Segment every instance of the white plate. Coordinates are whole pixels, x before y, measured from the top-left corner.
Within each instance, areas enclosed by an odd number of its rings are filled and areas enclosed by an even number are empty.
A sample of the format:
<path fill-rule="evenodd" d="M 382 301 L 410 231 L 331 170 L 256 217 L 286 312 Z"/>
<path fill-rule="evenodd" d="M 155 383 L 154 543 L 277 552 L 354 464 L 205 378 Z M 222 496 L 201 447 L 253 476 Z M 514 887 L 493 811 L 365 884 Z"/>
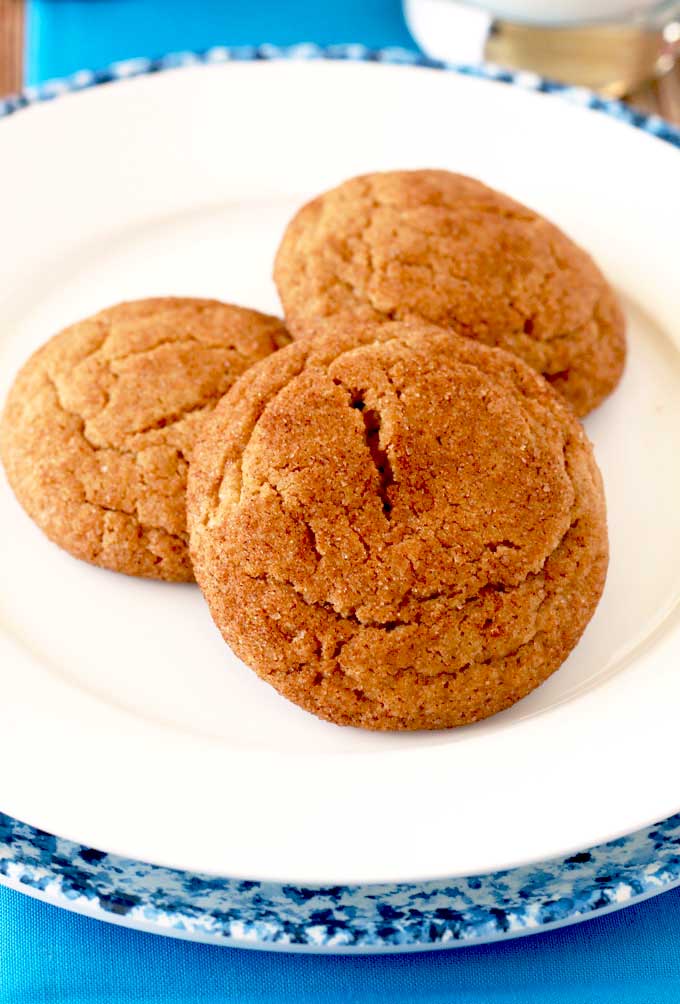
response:
<path fill-rule="evenodd" d="M 528 699 L 489 721 L 447 733 L 379 735 L 326 725 L 287 703 L 233 658 L 223 644 L 195 587 L 136 581 L 81 564 L 48 543 L 22 512 L 3 481 L 0 493 L 2 592 L 1 603 L 0 806 L 5 812 L 81 843 L 160 864 L 220 874 L 312 883 L 398 881 L 491 871 L 592 845 L 670 814 L 679 808 L 677 709 L 680 698 L 680 512 L 680 158 L 678 150 L 624 124 L 545 95 L 434 70 L 360 63 L 274 61 L 194 67 L 103 86 L 22 111 L 0 123 L 2 247 L 0 251 L 0 368 L 3 394 L 27 354 L 62 325 L 120 299 L 166 293 L 214 296 L 276 311 L 270 264 L 284 224 L 303 199 L 359 171 L 435 165 L 476 175 L 550 216 L 595 255 L 624 296 L 629 319 L 630 357 L 622 387 L 587 423 L 607 485 L 612 559 L 604 599 L 582 642 L 561 670 Z"/>

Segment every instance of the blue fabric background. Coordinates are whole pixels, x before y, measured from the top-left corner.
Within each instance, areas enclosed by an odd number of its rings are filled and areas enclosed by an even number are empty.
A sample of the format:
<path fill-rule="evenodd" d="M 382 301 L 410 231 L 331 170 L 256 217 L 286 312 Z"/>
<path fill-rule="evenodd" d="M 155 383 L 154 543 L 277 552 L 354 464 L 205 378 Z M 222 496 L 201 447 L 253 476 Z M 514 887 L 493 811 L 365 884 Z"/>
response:
<path fill-rule="evenodd" d="M 360 42 L 370 47 L 396 46 L 415 47 L 402 17 L 400 0 L 275 0 L 28 0 L 27 77 L 29 83 L 65 75 L 83 67 L 97 68 L 116 60 L 139 56 L 159 56 L 171 51 L 202 49 L 221 44 L 230 45 L 269 43 L 285 45 L 308 40 L 321 44 Z"/>
<path fill-rule="evenodd" d="M 419 955 L 354 958 L 290 956 L 215 948 L 144 935 L 69 914 L 0 888 L 0 1002 L 4 1004 L 156 1002 L 220 1002 L 224 1004 L 275 1004 L 294 1001 L 354 1004 L 361 1002 L 442 1002 L 460 1004 L 676 1004 L 680 1001 L 680 889 L 632 908 L 575 927 L 502 944 Z M 348 0 L 344 2 L 189 0 L 28 0 L 27 82 L 31 83 L 134 56 L 155 56 L 171 50 L 200 49 L 219 44 L 364 42 L 368 46 L 413 45 L 402 18 L 398 0 Z"/>
<path fill-rule="evenodd" d="M 371 1001 L 389 1004 L 672 1004 L 680 1002 L 680 890 L 671 891 L 645 903 L 570 928 L 503 943 L 431 953 L 355 958 L 290 955 L 198 945 L 135 932 L 73 915 L 0 888 L 0 1001 L 4 1004 L 118 1004 L 122 1002 L 196 1004 L 366 1004 Z"/>

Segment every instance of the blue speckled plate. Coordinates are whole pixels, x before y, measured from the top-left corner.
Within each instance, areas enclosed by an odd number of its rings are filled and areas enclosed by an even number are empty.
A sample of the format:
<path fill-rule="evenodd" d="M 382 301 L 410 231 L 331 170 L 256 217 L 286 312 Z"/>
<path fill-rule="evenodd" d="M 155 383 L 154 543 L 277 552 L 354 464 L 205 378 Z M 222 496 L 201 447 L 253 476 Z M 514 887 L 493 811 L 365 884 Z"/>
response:
<path fill-rule="evenodd" d="M 573 103 L 603 112 L 680 147 L 680 130 L 657 115 L 646 115 L 621 102 L 603 97 L 585 89 L 548 80 L 530 72 L 519 72 L 488 64 L 464 66 L 448 64 L 408 50 L 396 49 L 371 50 L 360 44 L 331 45 L 323 48 L 313 44 L 306 43 L 285 48 L 266 44 L 259 46 L 216 47 L 200 53 L 194 52 L 172 53 L 157 59 L 142 58 L 120 62 L 98 71 L 82 70 L 68 78 L 53 80 L 28 88 L 20 94 L 0 100 L 0 118 L 37 102 L 47 101 L 71 92 L 79 91 L 98 85 L 197 64 L 217 64 L 232 61 L 259 61 L 276 59 L 337 60 L 428 67 L 515 85 L 531 90 L 556 94 Z"/>
<path fill-rule="evenodd" d="M 48 834 L 0 813 L 0 882 L 40 899 L 86 915 L 155 933 L 231 946 L 345 953 L 401 951 L 462 946 L 530 934 L 581 921 L 634 903 L 680 885 L 680 815 L 618 840 L 560 859 L 481 876 L 414 884 L 314 887 L 225 879 L 155 866 L 98 851 Z"/>
<path fill-rule="evenodd" d="M 45 543 L 5 491 L 0 501 L 14 530 L 2 542 L 7 584 L 2 597 L 0 756 L 13 767 L 0 780 L 0 805 L 14 815 L 83 842 L 68 841 L 0 816 L 0 877 L 8 884 L 68 908 L 152 931 L 227 944 L 334 951 L 384 951 L 474 943 L 572 922 L 661 891 L 680 880 L 678 815 L 650 829 L 642 824 L 676 811 L 677 563 L 676 463 L 658 463 L 651 442 L 679 456 L 677 313 L 668 294 L 676 233 L 664 186 L 647 186 L 649 203 L 627 206 L 626 231 L 635 249 L 646 246 L 645 269 L 618 238 L 621 203 L 629 188 L 599 157 L 599 181 L 584 195 L 592 172 L 577 144 L 583 119 L 590 144 L 638 140 L 641 166 L 659 163 L 673 180 L 680 134 L 669 125 L 583 91 L 492 68 L 460 68 L 446 93 L 466 122 L 467 143 L 441 130 L 440 73 L 329 66 L 329 61 L 412 64 L 450 70 L 408 53 L 305 46 L 283 52 L 267 47 L 142 60 L 48 84 L 0 104 L 7 153 L 54 140 L 49 174 L 37 158 L 15 157 L 40 241 L 13 191 L 13 254 L 2 256 L 3 380 L 51 330 L 110 301 L 148 293 L 150 287 L 216 295 L 276 310 L 264 286 L 273 246 L 294 204 L 351 167 L 318 139 L 325 98 L 318 90 L 316 131 L 294 114 L 305 155 L 290 149 L 290 125 L 269 112 L 277 79 L 295 69 L 295 110 L 302 107 L 317 73 L 279 64 L 260 86 L 260 119 L 277 129 L 277 159 L 267 156 L 272 135 L 248 120 L 254 102 L 235 104 L 252 144 L 263 134 L 261 157 L 247 149 L 235 178 L 224 177 L 238 152 L 230 137 L 198 155 L 233 90 L 222 82 L 210 110 L 187 96 L 186 81 L 199 78 L 203 103 L 227 61 L 322 60 L 318 79 L 335 77 L 336 110 L 346 130 L 356 130 L 358 83 L 350 95 L 344 81 L 363 73 L 377 110 L 364 125 L 366 142 L 349 146 L 358 158 L 444 161 L 475 173 L 481 94 L 488 91 L 489 155 L 480 165 L 498 185 L 559 215 L 605 263 L 628 296 L 632 362 L 621 390 L 588 422 L 610 495 L 612 559 L 607 591 L 590 630 L 567 666 L 531 697 L 493 720 L 444 736 L 379 736 L 334 729 L 289 706 L 233 659 L 212 632 L 197 590 L 123 580 L 77 563 Z M 14 112 L 66 93 L 186 65 L 212 64 L 156 80 L 136 80 L 15 116 Z M 534 104 L 556 143 L 517 141 L 514 107 Z M 558 95 L 636 128 L 630 129 L 548 99 L 473 80 L 473 76 Z M 57 750 L 62 761 L 77 765 L 77 784 L 58 786 L 44 761 Z M 143 149 L 157 121 L 173 142 L 155 146 L 161 165 L 149 170 Z M 393 123 L 418 123 L 426 99 L 430 115 L 415 150 Z M 183 132 L 193 129 L 191 144 L 174 142 L 180 107 Z M 233 78 L 251 83 L 261 70 L 244 66 Z M 444 152 L 422 152 L 441 133 L 448 143 Z M 432 80 L 417 105 L 415 77 Z M 595 850 L 565 856 L 566 849 L 597 843 Z M 627 428 L 625 464 L 621 462 L 620 431 Z M 326 121 L 329 141 L 344 134 Z M 289 175 L 284 193 L 282 162 L 288 157 Z M 224 268 L 225 250 L 237 267 Z M 645 493 L 630 492 L 633 477 Z M 104 147 L 120 155 L 100 159 Z M 645 539 L 638 553 L 628 543 Z"/>

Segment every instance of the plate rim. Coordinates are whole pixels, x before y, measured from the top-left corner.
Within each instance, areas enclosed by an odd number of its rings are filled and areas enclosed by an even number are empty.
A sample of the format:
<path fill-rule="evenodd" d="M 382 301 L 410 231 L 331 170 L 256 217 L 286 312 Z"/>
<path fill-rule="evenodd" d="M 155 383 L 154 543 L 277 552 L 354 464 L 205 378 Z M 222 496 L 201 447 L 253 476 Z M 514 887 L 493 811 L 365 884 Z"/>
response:
<path fill-rule="evenodd" d="M 0 103 L 0 117 L 11 115 L 24 108 L 59 96 L 113 82 L 184 67 L 235 61 L 240 62 L 290 60 L 342 60 L 350 62 L 373 62 L 401 66 L 413 66 L 452 72 L 485 80 L 516 85 L 526 90 L 557 94 L 576 104 L 605 113 L 680 149 L 680 131 L 656 116 L 643 115 L 618 102 L 602 98 L 582 88 L 575 88 L 552 82 L 533 74 L 517 73 L 489 65 L 467 67 L 435 61 L 406 50 L 372 50 L 353 45 L 322 47 L 304 44 L 283 49 L 272 46 L 260 46 L 211 49 L 204 53 L 176 53 L 156 59 L 131 60 L 115 64 L 103 71 L 83 71 L 61 81 L 52 81 L 38 88 L 29 88 L 17 98 Z"/>
<path fill-rule="evenodd" d="M 293 45 L 279 46 L 267 43 L 258 45 L 216 46 L 201 50 L 173 51 L 158 57 L 138 57 L 114 62 L 98 69 L 81 69 L 63 77 L 55 78 L 25 88 L 0 100 L 0 120 L 33 105 L 53 100 L 68 94 L 119 81 L 191 66 L 236 62 L 287 60 L 323 60 L 378 63 L 428 68 L 512 85 L 527 90 L 558 95 L 565 100 L 611 116 L 680 149 L 680 128 L 658 115 L 644 113 L 616 99 L 605 97 L 583 86 L 566 84 L 531 71 L 510 69 L 490 62 L 467 64 L 434 59 L 419 51 L 400 47 L 372 48 L 359 43 L 321 45 L 311 42 L 302 42 Z"/>
<path fill-rule="evenodd" d="M 680 814 L 577 854 L 476 877 L 442 879 L 419 883 L 385 883 L 323 888 L 221 878 L 141 862 L 118 855 L 107 854 L 42 831 L 0 812 L 0 885 L 87 918 L 157 935 L 227 947 L 301 954 L 368 955 L 441 950 L 501 942 L 552 931 L 624 909 L 680 887 Z M 144 885 L 148 878 L 179 889 L 180 900 L 166 904 L 162 885 L 151 891 Z M 460 910 L 441 903 L 455 903 L 465 882 L 469 903 Z M 210 910 L 199 902 L 207 889 L 218 900 Z"/>

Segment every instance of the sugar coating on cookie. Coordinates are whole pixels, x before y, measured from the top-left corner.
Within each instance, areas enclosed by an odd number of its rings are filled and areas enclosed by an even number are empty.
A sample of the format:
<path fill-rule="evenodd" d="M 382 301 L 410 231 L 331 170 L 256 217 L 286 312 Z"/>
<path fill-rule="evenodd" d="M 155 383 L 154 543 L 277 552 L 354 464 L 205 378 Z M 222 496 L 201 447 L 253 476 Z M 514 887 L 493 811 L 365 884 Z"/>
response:
<path fill-rule="evenodd" d="M 625 358 L 624 318 L 615 294 L 592 259 L 560 230 L 532 210 L 471 178 L 439 170 L 381 172 L 352 179 L 305 205 L 290 222 L 277 254 L 274 274 L 288 325 L 294 337 L 304 336 L 316 319 L 337 316 L 376 321 L 417 318 L 446 327 L 468 337 L 514 352 L 551 381 L 581 416 L 593 409 L 615 388 L 622 374 Z"/>
<path fill-rule="evenodd" d="M 205 299 L 157 298 L 117 305 L 60 332 L 35 353 L 23 367 L 11 388 L 0 426 L 0 452 L 10 484 L 23 508 L 51 539 L 80 559 L 128 574 L 177 581 L 193 580 L 186 524 L 186 484 L 188 464 L 198 431 L 206 416 L 238 377 L 251 365 L 291 341 L 280 320 L 257 312 Z"/>
<path fill-rule="evenodd" d="M 289 699 L 331 722 L 375 729 L 437 729 L 465 724 L 498 712 L 525 696 L 559 667 L 578 640 L 598 602 L 606 575 L 608 548 L 603 487 L 590 445 L 573 412 L 541 377 L 518 358 L 430 326 L 394 322 L 383 326 L 319 324 L 316 336 L 299 340 L 246 373 L 210 416 L 192 462 L 188 491 L 188 516 L 195 573 L 218 627 L 237 655 Z"/>

